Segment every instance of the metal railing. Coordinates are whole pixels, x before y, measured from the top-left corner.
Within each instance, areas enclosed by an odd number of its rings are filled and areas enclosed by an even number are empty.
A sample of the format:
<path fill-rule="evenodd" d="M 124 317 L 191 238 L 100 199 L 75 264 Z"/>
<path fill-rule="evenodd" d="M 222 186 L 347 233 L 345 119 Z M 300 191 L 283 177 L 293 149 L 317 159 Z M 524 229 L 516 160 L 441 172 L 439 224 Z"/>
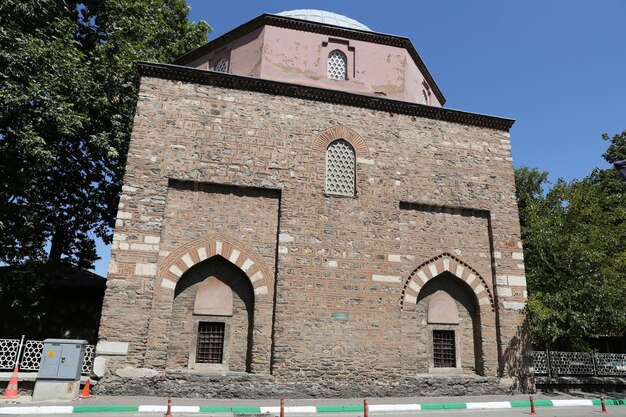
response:
<path fill-rule="evenodd" d="M 605 353 L 563 352 L 561 351 L 532 351 L 533 365 L 533 371 L 534 375 L 559 376 L 626 376 L 626 354 Z"/>
<path fill-rule="evenodd" d="M 24 342 L 18 361 L 20 371 L 38 371 L 41 359 L 43 348 L 43 341 L 28 340 Z M 0 339 L 0 370 L 10 370 L 14 369 L 16 357 L 18 353 L 20 343 L 20 339 Z M 84 375 L 89 375 L 93 366 L 95 351 L 95 345 L 87 345 L 85 351 L 83 364 L 81 373 Z"/>
<path fill-rule="evenodd" d="M 626 376 L 626 354 L 569 352 L 555 351 L 531 351 L 533 362 L 533 375 L 544 376 Z M 24 342 L 19 361 L 20 371 L 38 371 L 43 349 L 43 341 L 28 340 Z M 12 370 L 15 365 L 15 360 L 19 349 L 20 339 L 0 339 L 0 370 Z M 89 375 L 93 366 L 95 351 L 95 345 L 87 345 L 85 352 L 82 370 L 82 375 Z"/>

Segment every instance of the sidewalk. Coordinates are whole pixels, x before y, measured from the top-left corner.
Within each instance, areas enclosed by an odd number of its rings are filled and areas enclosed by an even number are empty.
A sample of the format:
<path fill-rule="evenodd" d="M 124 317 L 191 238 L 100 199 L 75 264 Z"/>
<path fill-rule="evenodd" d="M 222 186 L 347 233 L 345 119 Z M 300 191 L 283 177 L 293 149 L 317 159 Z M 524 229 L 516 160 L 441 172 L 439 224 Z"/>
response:
<path fill-rule="evenodd" d="M 162 413 L 166 411 L 167 399 L 155 397 L 132 397 L 94 396 L 90 398 L 66 402 L 31 402 L 27 396 L 16 400 L 0 400 L 0 415 L 65 414 L 90 412 L 94 413 L 155 412 Z M 449 397 L 372 398 L 367 400 L 369 412 L 374 414 L 404 411 L 440 410 L 483 409 L 530 408 L 529 396 L 511 396 Z M 201 399 L 185 398 L 172 398 L 172 412 L 188 413 L 277 414 L 280 410 L 280 400 Z M 316 413 L 363 413 L 363 398 L 352 399 L 285 399 L 285 413 L 311 414 Z M 543 394 L 534 397 L 536 407 L 600 407 L 600 398 L 585 394 L 575 395 L 560 394 L 552 396 Z M 626 401 L 621 397 L 607 397 L 606 406 L 626 406 Z"/>

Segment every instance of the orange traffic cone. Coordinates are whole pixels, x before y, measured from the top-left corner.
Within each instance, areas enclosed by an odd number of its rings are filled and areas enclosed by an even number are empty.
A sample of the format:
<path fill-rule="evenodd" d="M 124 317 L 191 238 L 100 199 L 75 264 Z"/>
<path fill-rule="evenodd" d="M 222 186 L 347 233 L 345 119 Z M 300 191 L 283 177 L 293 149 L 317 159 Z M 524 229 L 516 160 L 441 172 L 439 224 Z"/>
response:
<path fill-rule="evenodd" d="M 14 370 L 7 387 L 2 398 L 7 399 L 13 399 L 19 397 L 18 386 L 18 366 L 16 363 Z"/>
<path fill-rule="evenodd" d="M 90 378 L 87 378 L 87 380 L 85 384 L 81 394 L 80 393 L 79 398 L 83 399 L 92 397 L 91 396 L 90 391 Z"/>

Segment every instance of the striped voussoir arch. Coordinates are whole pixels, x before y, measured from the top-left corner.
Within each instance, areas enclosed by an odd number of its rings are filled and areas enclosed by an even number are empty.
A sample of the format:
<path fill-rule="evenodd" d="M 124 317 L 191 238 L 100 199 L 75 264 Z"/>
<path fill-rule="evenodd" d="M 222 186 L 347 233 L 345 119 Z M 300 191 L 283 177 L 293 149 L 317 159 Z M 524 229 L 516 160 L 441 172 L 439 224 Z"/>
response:
<path fill-rule="evenodd" d="M 447 253 L 443 253 L 419 265 L 410 275 L 405 283 L 402 293 L 401 306 L 402 310 L 408 304 L 416 305 L 420 289 L 431 279 L 446 271 L 467 283 L 476 295 L 480 309 L 489 306 L 493 312 L 495 309 L 492 296 L 483 278 L 475 269 L 451 254 Z"/>
<path fill-rule="evenodd" d="M 186 244 L 171 253 L 165 260 L 159 268 L 160 286 L 167 288 L 174 289 L 181 276 L 191 267 L 214 256 L 220 256 L 229 261 L 241 269 L 248 277 L 254 289 L 254 294 L 258 296 L 271 295 L 273 291 L 270 271 L 261 257 L 242 243 L 221 235 L 215 235 L 208 237 L 200 238 Z"/>
<path fill-rule="evenodd" d="M 369 149 L 364 139 L 354 130 L 342 125 L 335 125 L 321 132 L 314 136 L 313 146 L 313 150 L 325 151 L 332 142 L 339 139 L 342 139 L 348 142 L 354 149 L 357 157 L 368 158 L 369 156 Z"/>

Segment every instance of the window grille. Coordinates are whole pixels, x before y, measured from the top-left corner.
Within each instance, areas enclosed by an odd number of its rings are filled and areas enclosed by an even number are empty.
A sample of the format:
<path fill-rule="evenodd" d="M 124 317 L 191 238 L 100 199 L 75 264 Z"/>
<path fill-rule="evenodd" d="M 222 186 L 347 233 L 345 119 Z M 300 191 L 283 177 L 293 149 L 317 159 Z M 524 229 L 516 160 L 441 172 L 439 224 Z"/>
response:
<path fill-rule="evenodd" d="M 454 331 L 442 330 L 433 330 L 433 343 L 434 367 L 443 367 L 452 368 L 456 367 L 455 342 L 455 336 Z"/>
<path fill-rule="evenodd" d="M 216 65 L 214 69 L 215 71 L 220 72 L 228 72 L 228 60 L 224 59 L 221 59 Z"/>
<path fill-rule="evenodd" d="M 347 79 L 347 60 L 346 55 L 342 52 L 338 50 L 334 50 L 329 54 L 328 61 L 328 78 L 336 80 L 343 80 Z"/>
<path fill-rule="evenodd" d="M 223 359 L 225 332 L 225 323 L 221 322 L 199 322 L 196 355 L 196 363 L 206 363 L 221 364 Z"/>
<path fill-rule="evenodd" d="M 350 144 L 344 140 L 340 139 L 333 142 L 327 147 L 326 164 L 326 192 L 330 194 L 353 196 L 355 195 L 355 154 L 354 150 Z"/>

